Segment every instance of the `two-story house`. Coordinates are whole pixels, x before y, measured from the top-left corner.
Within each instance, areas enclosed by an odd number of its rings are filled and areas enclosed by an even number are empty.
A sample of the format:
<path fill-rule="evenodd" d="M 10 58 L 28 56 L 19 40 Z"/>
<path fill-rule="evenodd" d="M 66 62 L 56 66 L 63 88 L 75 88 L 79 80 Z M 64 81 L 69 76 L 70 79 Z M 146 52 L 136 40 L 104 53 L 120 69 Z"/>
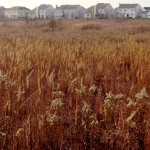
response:
<path fill-rule="evenodd" d="M 5 18 L 13 19 L 24 18 L 28 18 L 28 15 L 30 11 L 31 10 L 25 7 L 17 6 L 16 6 L 14 7 L 13 7 L 5 9 Z"/>
<path fill-rule="evenodd" d="M 98 3 L 97 5 L 89 7 L 86 11 L 84 15 L 84 18 L 90 18 L 88 19 L 95 18 L 114 18 L 115 16 L 115 12 L 112 6 L 110 5 L 112 4 L 106 3 Z"/>
<path fill-rule="evenodd" d="M 29 17 L 29 18 L 33 19 L 36 18 L 40 18 L 44 19 L 49 18 L 53 18 L 54 14 L 54 7 L 52 5 L 46 4 L 41 4 L 41 5 L 35 8 L 31 11 L 30 10 Z"/>
<path fill-rule="evenodd" d="M 4 14 L 5 8 L 2 6 L 0 6 L 0 18 L 4 18 L 5 12 Z"/>
<path fill-rule="evenodd" d="M 119 4 L 119 6 L 116 10 L 116 16 L 120 18 L 120 17 L 131 18 L 140 18 L 141 16 L 142 11 L 142 7 L 138 4 Z"/>
<path fill-rule="evenodd" d="M 84 7 L 83 7 L 79 5 L 62 5 L 59 7 L 57 6 L 54 12 L 54 18 L 57 19 L 63 18 L 70 19 L 75 19 L 84 18 L 84 14 L 85 10 Z"/>
<path fill-rule="evenodd" d="M 142 9 L 142 13 L 141 17 L 144 18 L 150 18 L 150 7 L 144 7 L 143 11 Z"/>

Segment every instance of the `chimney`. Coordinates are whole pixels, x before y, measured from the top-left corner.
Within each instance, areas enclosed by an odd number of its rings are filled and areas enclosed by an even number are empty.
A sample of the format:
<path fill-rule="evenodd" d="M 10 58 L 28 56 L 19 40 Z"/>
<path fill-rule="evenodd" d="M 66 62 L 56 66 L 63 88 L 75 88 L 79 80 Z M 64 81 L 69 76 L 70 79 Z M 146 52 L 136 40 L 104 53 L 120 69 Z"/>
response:
<path fill-rule="evenodd" d="M 121 3 L 119 3 L 119 8 L 121 5 Z"/>
<path fill-rule="evenodd" d="M 58 8 L 58 5 L 56 5 L 56 8 Z"/>

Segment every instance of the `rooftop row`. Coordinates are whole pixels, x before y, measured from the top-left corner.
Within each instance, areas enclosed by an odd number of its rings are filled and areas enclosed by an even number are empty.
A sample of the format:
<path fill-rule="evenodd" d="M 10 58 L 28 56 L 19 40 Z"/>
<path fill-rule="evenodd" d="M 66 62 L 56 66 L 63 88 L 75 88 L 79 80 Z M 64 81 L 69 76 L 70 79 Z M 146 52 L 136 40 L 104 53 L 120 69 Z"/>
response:
<path fill-rule="evenodd" d="M 29 8 L 19 6 L 15 6 L 10 8 L 5 8 L 2 6 L 0 6 L 0 18 L 16 19 L 21 18 L 28 18 L 32 19 L 37 18 L 41 18 L 45 19 L 47 18 L 51 19 L 53 18 L 58 19 L 62 18 L 71 19 L 90 18 L 88 19 L 101 18 L 112 18 L 119 17 L 138 18 L 150 18 L 150 7 L 146 7 L 142 8 L 139 4 L 119 4 L 119 6 L 118 7 L 114 9 L 111 5 L 110 3 L 99 3 L 96 5 L 94 5 L 86 9 L 83 6 L 79 5 L 64 5 L 58 6 L 57 4 L 55 8 L 51 5 L 47 4 L 43 4 L 34 8 L 33 10 L 27 9 Z"/>

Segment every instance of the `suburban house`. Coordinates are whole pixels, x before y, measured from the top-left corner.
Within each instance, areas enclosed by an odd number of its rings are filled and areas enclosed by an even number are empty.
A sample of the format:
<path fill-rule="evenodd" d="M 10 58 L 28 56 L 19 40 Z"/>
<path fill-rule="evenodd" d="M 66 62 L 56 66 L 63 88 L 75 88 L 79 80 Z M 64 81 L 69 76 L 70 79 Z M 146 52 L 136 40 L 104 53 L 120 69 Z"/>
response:
<path fill-rule="evenodd" d="M 89 7 L 86 11 L 84 15 L 84 18 L 90 18 L 88 19 L 93 18 L 111 18 L 115 17 L 115 12 L 112 6 L 110 5 L 112 4 L 106 3 L 98 3 L 97 5 Z"/>
<path fill-rule="evenodd" d="M 35 19 L 36 17 L 36 12 L 35 14 L 36 9 L 34 9 L 30 11 L 28 15 L 28 18 L 31 19 Z"/>
<path fill-rule="evenodd" d="M 0 6 L 0 18 L 4 18 L 4 14 L 6 13 L 4 13 L 5 9 L 3 6 Z"/>
<path fill-rule="evenodd" d="M 84 14 L 85 10 L 84 7 L 83 7 L 79 5 L 61 5 L 60 7 L 56 6 L 56 8 L 54 12 L 54 18 L 57 19 L 63 18 L 70 19 L 75 19 L 84 18 Z"/>
<path fill-rule="evenodd" d="M 47 18 L 53 18 L 54 14 L 54 7 L 51 5 L 43 4 L 35 8 L 35 17 L 38 18 L 46 19 Z"/>
<path fill-rule="evenodd" d="M 150 7 L 144 7 L 143 11 L 142 9 L 142 13 L 141 17 L 144 18 L 150 18 Z"/>
<path fill-rule="evenodd" d="M 28 14 L 30 11 L 31 10 L 25 7 L 16 6 L 14 7 L 13 7 L 5 9 L 5 17 L 11 19 L 26 18 L 28 18 Z"/>
<path fill-rule="evenodd" d="M 116 16 L 120 18 L 120 17 L 131 18 L 140 18 L 141 16 L 142 11 L 142 7 L 138 4 L 119 4 L 119 6 L 116 10 Z"/>
<path fill-rule="evenodd" d="M 92 6 L 87 9 L 86 10 L 84 16 L 84 18 L 89 19 L 95 18 L 94 17 L 94 6 Z"/>

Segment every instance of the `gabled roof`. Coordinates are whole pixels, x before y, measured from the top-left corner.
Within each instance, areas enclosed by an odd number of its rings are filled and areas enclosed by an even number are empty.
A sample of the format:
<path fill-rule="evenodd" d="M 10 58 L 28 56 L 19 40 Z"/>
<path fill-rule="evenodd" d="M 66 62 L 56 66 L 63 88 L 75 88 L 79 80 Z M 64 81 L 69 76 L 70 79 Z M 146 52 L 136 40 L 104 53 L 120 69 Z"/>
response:
<path fill-rule="evenodd" d="M 31 10 L 25 7 L 17 6 L 13 6 L 15 7 L 7 8 L 7 10 Z"/>
<path fill-rule="evenodd" d="M 108 3 L 99 3 L 96 5 L 96 9 L 104 9 L 110 4 Z"/>
<path fill-rule="evenodd" d="M 31 16 L 31 14 L 35 14 L 36 8 L 32 9 L 29 13 Z"/>
<path fill-rule="evenodd" d="M 99 3 L 96 5 L 96 9 L 104 9 L 110 4 L 108 3 Z M 88 8 L 85 13 L 88 14 L 92 14 L 94 12 L 92 12 L 94 8 L 94 6 L 92 6 Z"/>
<path fill-rule="evenodd" d="M 92 14 L 92 12 L 94 8 L 94 6 L 92 6 L 88 8 L 85 12 L 87 14 Z"/>
<path fill-rule="evenodd" d="M 140 4 L 120 4 L 119 8 L 135 8 Z"/>
<path fill-rule="evenodd" d="M 45 4 L 41 4 L 38 8 L 40 10 L 44 10 L 48 8 L 50 5 L 52 8 L 52 5 Z"/>
<path fill-rule="evenodd" d="M 1 6 L 0 5 L 0 10 L 5 10 L 5 7 Z"/>
<path fill-rule="evenodd" d="M 73 10 L 80 6 L 81 5 L 61 5 L 61 6 L 56 8 L 56 10 Z"/>

